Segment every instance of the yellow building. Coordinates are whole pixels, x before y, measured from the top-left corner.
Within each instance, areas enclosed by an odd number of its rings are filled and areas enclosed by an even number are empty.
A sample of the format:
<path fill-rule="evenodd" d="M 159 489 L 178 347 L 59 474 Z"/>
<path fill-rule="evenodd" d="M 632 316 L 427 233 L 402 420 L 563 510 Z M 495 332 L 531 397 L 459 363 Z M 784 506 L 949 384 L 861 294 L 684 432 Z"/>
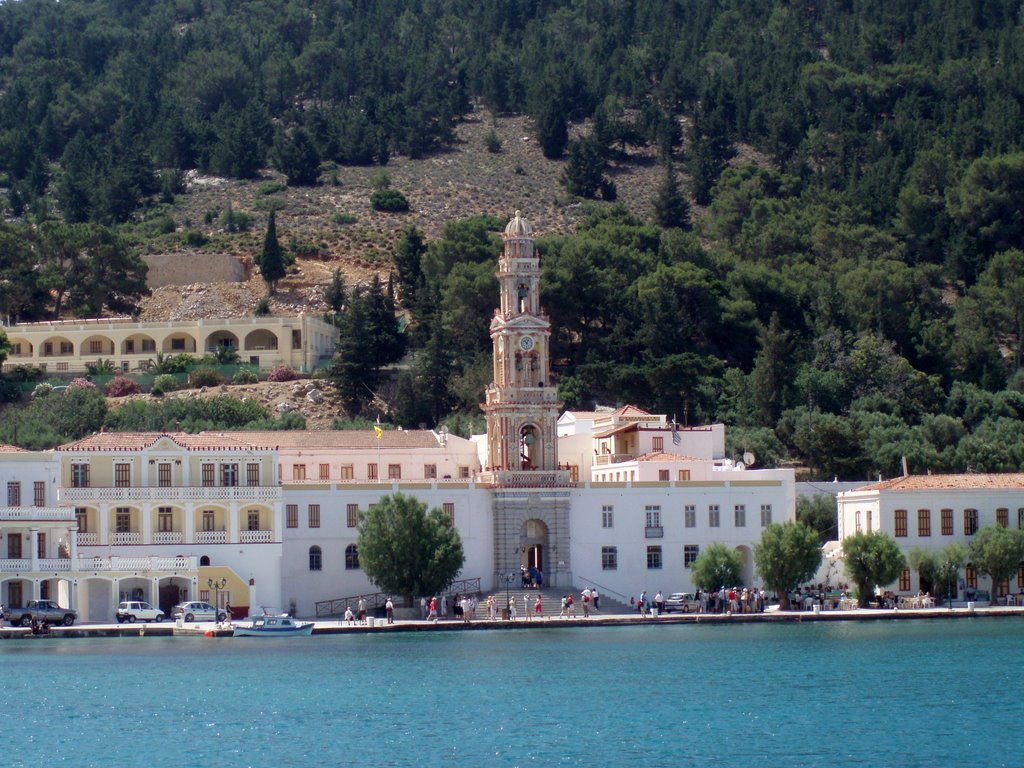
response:
<path fill-rule="evenodd" d="M 51 373 L 86 371 L 86 364 L 102 359 L 113 361 L 116 368 L 125 372 L 139 369 L 159 353 L 166 355 L 189 354 L 200 356 L 224 348 L 237 350 L 240 361 L 265 370 L 283 364 L 308 373 L 320 362 L 333 356 L 339 333 L 334 326 L 315 316 L 301 314 L 296 317 L 248 317 L 159 322 L 140 322 L 127 318 L 72 320 L 16 324 L 0 327 L 7 335 L 13 349 L 3 367 L 5 371 L 17 365 L 36 365 Z"/>
<path fill-rule="evenodd" d="M 81 573 L 75 582 L 76 600 L 84 621 L 99 621 L 109 617 L 118 600 L 143 599 L 168 612 L 178 601 L 210 599 L 200 568 L 216 569 L 229 583 L 218 595 L 221 608 L 228 604 L 238 611 L 256 604 L 277 605 L 280 601 L 280 566 L 282 531 L 282 490 L 278 484 L 277 447 L 248 441 L 245 434 L 127 433 L 102 432 L 55 449 L 59 460 L 60 505 L 73 508 L 75 523 L 71 531 L 73 569 Z"/>

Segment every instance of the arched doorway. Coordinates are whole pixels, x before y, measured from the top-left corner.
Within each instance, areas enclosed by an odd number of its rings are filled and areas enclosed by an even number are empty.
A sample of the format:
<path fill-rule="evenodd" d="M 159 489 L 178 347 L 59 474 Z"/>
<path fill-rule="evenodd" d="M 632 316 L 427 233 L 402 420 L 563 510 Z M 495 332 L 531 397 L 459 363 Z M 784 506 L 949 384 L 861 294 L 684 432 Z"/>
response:
<path fill-rule="evenodd" d="M 520 544 L 521 566 L 526 568 L 531 577 L 535 577 L 534 570 L 542 575 L 548 566 L 547 562 L 549 549 L 548 534 L 548 526 L 542 520 L 531 518 L 523 523 L 520 533 Z"/>

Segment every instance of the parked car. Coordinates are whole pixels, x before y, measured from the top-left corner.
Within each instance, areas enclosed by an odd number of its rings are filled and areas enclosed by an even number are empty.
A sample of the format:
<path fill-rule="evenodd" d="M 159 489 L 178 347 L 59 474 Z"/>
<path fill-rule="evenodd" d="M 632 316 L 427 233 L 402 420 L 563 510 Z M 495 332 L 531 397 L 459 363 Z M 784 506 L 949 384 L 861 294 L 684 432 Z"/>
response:
<path fill-rule="evenodd" d="M 51 624 L 62 624 L 66 626 L 71 626 L 77 618 L 77 612 L 71 609 L 61 608 L 53 600 L 42 599 L 28 602 L 26 606 L 19 608 L 7 608 L 6 616 L 12 625 L 30 626 L 34 622 L 45 622 Z"/>
<path fill-rule="evenodd" d="M 227 617 L 227 613 L 222 610 L 218 611 L 211 604 L 204 602 L 193 601 L 175 605 L 171 613 L 174 619 L 181 617 L 185 622 L 200 621 L 225 621 Z"/>
<path fill-rule="evenodd" d="M 699 610 L 699 602 L 694 594 L 686 592 L 672 593 L 665 601 L 665 605 L 664 609 L 665 613 L 670 613 L 676 611 L 686 613 Z"/>
<path fill-rule="evenodd" d="M 165 617 L 163 612 L 157 608 L 155 608 L 146 602 L 138 601 L 124 601 L 120 602 L 116 610 L 116 616 L 118 623 L 128 622 L 133 623 L 138 620 L 147 621 L 162 622 Z"/>

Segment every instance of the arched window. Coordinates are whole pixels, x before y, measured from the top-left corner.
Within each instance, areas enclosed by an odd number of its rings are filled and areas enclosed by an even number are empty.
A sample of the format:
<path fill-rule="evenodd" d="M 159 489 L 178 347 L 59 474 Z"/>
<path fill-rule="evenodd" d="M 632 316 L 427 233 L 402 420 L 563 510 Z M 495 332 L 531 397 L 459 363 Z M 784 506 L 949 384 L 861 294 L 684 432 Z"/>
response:
<path fill-rule="evenodd" d="M 322 552 L 319 546 L 314 545 L 309 548 L 309 571 L 322 571 Z"/>
<path fill-rule="evenodd" d="M 199 565 L 202 566 L 210 566 L 211 562 L 209 557 L 204 555 L 200 558 Z"/>
<path fill-rule="evenodd" d="M 345 566 L 346 570 L 352 570 L 359 569 L 359 563 L 357 547 L 355 544 L 349 544 L 345 550 Z"/>

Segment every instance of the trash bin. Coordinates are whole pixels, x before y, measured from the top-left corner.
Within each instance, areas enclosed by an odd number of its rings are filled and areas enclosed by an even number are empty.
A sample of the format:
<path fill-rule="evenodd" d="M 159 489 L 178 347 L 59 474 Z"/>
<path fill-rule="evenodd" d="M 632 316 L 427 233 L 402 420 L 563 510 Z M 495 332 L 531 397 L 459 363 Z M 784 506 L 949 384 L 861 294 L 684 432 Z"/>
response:
<path fill-rule="evenodd" d="M 652 607 L 652 616 L 655 617 L 655 618 L 659 616 L 659 610 L 657 606 L 653 606 L 655 607 Z"/>
<path fill-rule="evenodd" d="M 183 616 L 179 615 L 176 620 L 175 622 L 175 626 L 179 628 L 183 628 Z"/>
<path fill-rule="evenodd" d="M 812 609 L 814 614 L 820 614 L 821 612 L 821 605 L 819 604 L 814 604 Z"/>
<path fill-rule="evenodd" d="M 972 613 L 975 609 L 975 602 L 973 601 L 968 601 L 967 604 L 967 610 Z"/>
<path fill-rule="evenodd" d="M 509 612 L 507 608 L 503 608 L 501 611 L 501 620 L 504 621 L 508 621 L 509 619 Z"/>
<path fill-rule="evenodd" d="M 372 616 L 367 616 L 366 621 L 367 626 L 371 628 L 374 627 L 375 618 Z"/>

